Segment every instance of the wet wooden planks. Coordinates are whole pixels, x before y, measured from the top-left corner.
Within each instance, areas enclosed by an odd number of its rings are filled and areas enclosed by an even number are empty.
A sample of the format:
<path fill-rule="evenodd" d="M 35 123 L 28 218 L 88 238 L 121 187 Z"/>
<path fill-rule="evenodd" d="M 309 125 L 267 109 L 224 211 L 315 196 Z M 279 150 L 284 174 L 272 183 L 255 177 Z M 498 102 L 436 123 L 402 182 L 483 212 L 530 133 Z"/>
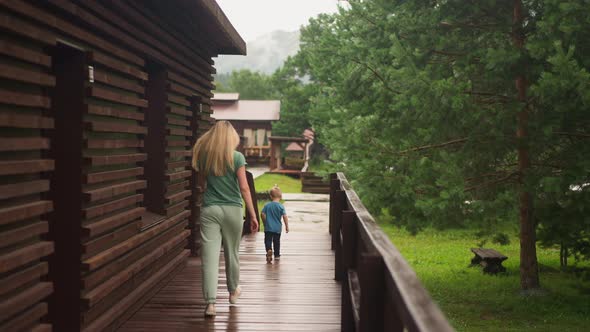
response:
<path fill-rule="evenodd" d="M 340 297 L 341 287 L 334 279 L 333 253 L 330 249 L 329 235 L 310 232 L 292 233 L 282 235 L 281 261 L 266 265 L 262 232 L 244 237 L 241 246 L 241 282 L 243 293 L 237 305 L 230 306 L 228 302 L 228 294 L 225 284 L 225 270 L 222 262 L 220 268 L 220 282 L 218 287 L 217 316 L 213 319 L 205 319 L 203 313 L 205 306 L 202 296 L 201 285 L 201 268 L 199 259 L 193 258 L 183 270 L 118 330 L 122 332 L 157 331 L 340 331 Z"/>

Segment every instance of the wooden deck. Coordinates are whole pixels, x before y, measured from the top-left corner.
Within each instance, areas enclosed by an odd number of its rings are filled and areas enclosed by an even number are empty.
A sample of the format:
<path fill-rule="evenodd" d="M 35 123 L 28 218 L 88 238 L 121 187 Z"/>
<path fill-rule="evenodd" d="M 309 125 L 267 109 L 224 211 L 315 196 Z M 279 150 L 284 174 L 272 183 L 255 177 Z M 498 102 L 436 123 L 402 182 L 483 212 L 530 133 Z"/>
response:
<path fill-rule="evenodd" d="M 260 233 L 244 237 L 241 246 L 241 282 L 243 293 L 237 305 L 229 305 L 223 264 L 221 264 L 216 317 L 212 319 L 205 319 L 203 314 L 205 306 L 202 298 L 201 283 L 201 268 L 199 258 L 190 258 L 188 265 L 127 322 L 120 328 L 120 332 L 159 331 L 340 331 L 341 286 L 334 279 L 334 257 L 330 247 L 330 238 L 329 233 L 308 231 L 283 233 L 281 244 L 281 261 L 266 265 L 263 240 L 264 234 Z"/>

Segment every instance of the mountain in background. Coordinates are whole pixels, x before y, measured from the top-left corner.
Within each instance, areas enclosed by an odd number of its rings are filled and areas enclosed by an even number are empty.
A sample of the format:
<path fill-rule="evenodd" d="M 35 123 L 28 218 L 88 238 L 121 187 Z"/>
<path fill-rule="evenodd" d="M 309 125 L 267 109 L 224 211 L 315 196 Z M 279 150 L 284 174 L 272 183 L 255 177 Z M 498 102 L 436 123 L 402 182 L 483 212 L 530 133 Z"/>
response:
<path fill-rule="evenodd" d="M 260 36 L 253 41 L 247 43 L 247 56 L 229 55 L 221 55 L 215 59 L 215 65 L 218 74 L 229 74 L 234 70 L 247 69 L 254 71 L 259 71 L 268 74 L 272 74 L 275 70 L 281 66 L 288 56 L 295 55 L 299 49 L 299 42 L 300 32 L 296 31 L 290 32 L 278 30 L 265 35 Z"/>

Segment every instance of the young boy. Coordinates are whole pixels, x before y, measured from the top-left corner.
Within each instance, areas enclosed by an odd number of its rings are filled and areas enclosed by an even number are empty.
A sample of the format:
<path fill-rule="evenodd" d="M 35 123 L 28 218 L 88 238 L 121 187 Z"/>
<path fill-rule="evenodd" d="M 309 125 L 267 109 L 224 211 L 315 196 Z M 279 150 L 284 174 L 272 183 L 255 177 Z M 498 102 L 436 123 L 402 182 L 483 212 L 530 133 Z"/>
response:
<path fill-rule="evenodd" d="M 282 228 L 281 217 L 285 224 L 286 233 L 289 233 L 288 218 L 285 209 L 281 203 L 282 193 L 280 189 L 275 185 L 270 191 L 271 202 L 267 203 L 263 208 L 261 214 L 264 225 L 265 233 L 265 239 L 266 259 L 269 264 L 272 262 L 273 251 L 270 244 L 272 244 L 274 248 L 274 256 L 277 261 L 280 257 L 280 239 Z"/>

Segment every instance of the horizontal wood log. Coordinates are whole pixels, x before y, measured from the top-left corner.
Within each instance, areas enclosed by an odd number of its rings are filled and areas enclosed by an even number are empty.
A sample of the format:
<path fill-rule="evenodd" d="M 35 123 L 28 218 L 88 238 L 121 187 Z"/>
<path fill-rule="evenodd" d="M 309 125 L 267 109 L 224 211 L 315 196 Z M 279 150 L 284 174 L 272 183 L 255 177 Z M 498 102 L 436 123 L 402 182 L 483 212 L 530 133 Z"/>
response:
<path fill-rule="evenodd" d="M 161 244 L 166 242 L 175 235 L 181 232 L 183 228 L 183 224 L 179 223 L 165 231 L 161 235 L 157 237 L 158 241 L 150 241 L 124 255 L 117 258 L 102 268 L 91 273 L 84 275 L 81 280 L 82 284 L 82 288 L 89 291 L 119 272 L 146 256 L 150 253 L 155 251 Z M 189 216 L 191 212 L 187 211 L 181 215 L 170 218 L 179 221 Z"/>
<path fill-rule="evenodd" d="M 142 58 L 130 52 L 116 46 L 78 26 L 65 20 L 51 14 L 47 11 L 38 7 L 19 1 L 3 1 L 2 4 L 7 7 L 21 14 L 58 30 L 68 35 L 76 38 L 114 55 L 132 62 L 140 66 L 144 66 L 145 62 Z M 47 29 L 41 31 L 48 35 Z M 55 36 L 54 39 L 53 43 L 55 43 Z"/>
<path fill-rule="evenodd" d="M 166 193 L 171 193 L 186 189 L 189 185 L 189 180 L 170 185 L 169 184 L 166 188 Z"/>
<path fill-rule="evenodd" d="M 56 42 L 56 35 L 50 32 L 45 29 L 42 29 L 32 24 L 26 22 L 17 18 L 13 15 L 9 15 L 4 13 L 0 13 L 0 27 L 4 29 L 12 32 L 26 38 L 34 40 L 43 44 L 53 46 Z M 0 3 L 0 4 L 4 5 L 5 1 Z"/>
<path fill-rule="evenodd" d="M 20 106 L 32 107 L 36 107 L 48 109 L 52 106 L 49 98 L 43 95 L 35 94 L 31 94 L 0 89 L 0 103 L 4 104 Z"/>
<path fill-rule="evenodd" d="M 21 227 L 2 232 L 0 232 L 0 247 L 5 247 L 19 243 L 32 238 L 39 237 L 40 235 L 48 232 L 48 224 L 45 220 L 41 222 L 31 224 Z"/>
<path fill-rule="evenodd" d="M 165 200 L 166 204 L 172 204 L 176 203 L 185 199 L 191 195 L 191 191 L 189 190 L 185 190 L 187 191 L 182 191 L 165 197 Z"/>
<path fill-rule="evenodd" d="M 101 83 L 133 92 L 143 95 L 145 92 L 145 88 L 141 85 L 133 81 L 125 79 L 101 69 L 94 69 L 94 80 Z"/>
<path fill-rule="evenodd" d="M 132 278 L 125 282 L 114 292 L 112 292 L 93 306 L 88 308 L 81 316 L 84 326 L 99 318 L 102 314 L 121 301 L 138 287 L 161 269 L 172 260 L 176 258 L 183 250 L 182 246 L 178 246 L 159 260 L 158 260 L 144 269 Z"/>
<path fill-rule="evenodd" d="M 94 166 L 114 165 L 123 164 L 130 164 L 139 162 L 147 160 L 147 154 L 143 153 L 135 153 L 137 154 L 115 155 L 89 156 L 84 158 L 87 164 Z"/>
<path fill-rule="evenodd" d="M 43 129 L 50 129 L 54 127 L 54 121 L 52 118 L 36 115 L 23 114 L 15 113 L 0 113 L 0 127 L 28 128 Z"/>
<path fill-rule="evenodd" d="M 168 82 L 168 89 L 176 93 L 181 94 L 187 97 L 192 97 L 197 94 L 196 91 L 190 89 L 178 84 L 172 82 Z"/>
<path fill-rule="evenodd" d="M 49 190 L 49 180 L 35 180 L 37 181 L 32 181 L 16 183 L 14 184 L 0 185 L 0 199 L 6 199 L 24 196 L 41 193 Z"/>
<path fill-rule="evenodd" d="M 117 103 L 135 106 L 143 108 L 147 107 L 147 100 L 118 93 L 108 90 L 96 87 L 89 87 L 87 91 L 88 96 Z"/>
<path fill-rule="evenodd" d="M 175 236 L 144 257 L 134 263 L 94 289 L 86 294 L 82 297 L 83 303 L 86 307 L 92 307 L 99 301 L 115 290 L 125 282 L 132 278 L 148 266 L 177 246 L 180 242 L 185 241 L 190 233 L 190 230 L 186 230 Z"/>
<path fill-rule="evenodd" d="M 97 254 L 101 251 L 106 250 L 111 247 L 120 243 L 139 233 L 140 229 L 140 223 L 138 220 L 137 222 L 133 222 L 97 238 L 91 240 L 82 244 L 83 259 L 93 256 Z"/>
<path fill-rule="evenodd" d="M 173 117 L 167 117 L 168 124 L 177 125 L 188 127 L 190 126 L 190 121 L 177 118 Z"/>
<path fill-rule="evenodd" d="M 144 147 L 144 140 L 136 140 L 114 139 L 86 139 L 86 147 L 93 149 L 110 149 L 125 148 L 140 147 Z"/>
<path fill-rule="evenodd" d="M 109 326 L 118 315 L 124 312 L 130 307 L 152 288 L 162 279 L 173 271 L 175 267 L 184 262 L 189 255 L 188 249 L 176 258 L 171 261 L 133 291 L 122 300 L 108 310 L 86 327 L 82 332 L 99 331 L 103 330 Z"/>
<path fill-rule="evenodd" d="M 99 30 L 116 38 L 123 44 L 128 46 L 141 53 L 146 54 L 162 63 L 166 66 L 185 73 L 197 80 L 206 80 L 207 75 L 210 75 L 210 71 L 216 70 L 211 65 L 191 52 L 187 55 L 185 53 L 185 48 L 175 49 L 170 48 L 166 43 L 163 43 L 161 39 L 157 39 L 151 34 L 145 33 L 146 25 L 142 24 L 136 25 L 130 24 L 125 20 L 121 20 L 118 15 L 109 8 L 103 6 L 91 0 L 82 0 L 82 4 L 97 13 L 101 13 L 101 18 L 74 5 L 65 6 L 60 4 L 59 0 L 54 0 L 53 3 L 58 5 L 72 13 L 74 13 L 87 23 Z M 149 20 L 147 26 L 153 25 Z M 163 35 L 170 36 L 167 33 Z"/>
<path fill-rule="evenodd" d="M 142 121 L 145 119 L 144 113 L 140 112 L 136 112 L 124 110 L 113 107 L 105 106 L 91 104 L 87 106 L 87 113 L 90 114 L 100 115 L 124 119 L 130 119 Z"/>
<path fill-rule="evenodd" d="M 191 171 L 180 171 L 182 172 L 178 172 L 166 174 L 166 179 L 169 181 L 175 181 L 181 179 L 187 178 L 191 176 Z"/>
<path fill-rule="evenodd" d="M 193 135 L 193 133 L 191 131 L 183 129 L 172 128 L 168 128 L 167 131 L 167 135 L 177 136 L 192 137 Z"/>
<path fill-rule="evenodd" d="M 84 175 L 83 183 L 87 184 L 91 184 L 128 178 L 139 176 L 144 174 L 144 170 L 143 167 L 137 167 L 135 168 L 120 170 L 101 172 L 91 173 Z"/>
<path fill-rule="evenodd" d="M 39 324 L 37 325 L 31 329 L 31 332 L 52 332 L 53 330 L 52 325 L 50 324 Z"/>
<path fill-rule="evenodd" d="M 191 145 L 190 141 L 184 140 L 167 140 L 166 142 L 166 146 L 171 147 L 186 147 L 191 146 Z"/>
<path fill-rule="evenodd" d="M 121 123 L 109 122 L 95 121 L 91 121 L 85 123 L 87 129 L 97 132 L 127 133 L 140 134 L 147 134 L 147 128 L 139 125 L 133 125 Z"/>
<path fill-rule="evenodd" d="M 45 298 L 53 292 L 53 285 L 49 282 L 41 282 L 27 289 L 4 301 L 0 302 L 0 321 L 4 321 L 9 317 L 35 304 Z"/>
<path fill-rule="evenodd" d="M 167 112 L 179 115 L 190 117 L 193 115 L 193 112 L 184 108 L 168 106 L 166 110 L 167 110 Z"/>
<path fill-rule="evenodd" d="M 49 139 L 40 137 L 20 137 L 18 138 L 2 138 L 0 141 L 0 151 L 17 151 L 40 150 L 45 150 L 49 149 L 50 144 Z"/>
<path fill-rule="evenodd" d="M 15 44 L 7 40 L 0 40 L 0 54 L 1 54 L 36 65 L 40 65 L 46 67 L 51 67 L 51 57 L 47 55 L 37 52 L 28 48 L 25 48 Z"/>
<path fill-rule="evenodd" d="M 50 201 L 37 201 L 34 202 L 16 205 L 0 209 L 0 225 L 3 225 L 15 222 L 16 221 L 27 219 L 39 216 L 52 211 L 53 207 L 53 203 Z"/>
<path fill-rule="evenodd" d="M 187 100 L 186 97 L 181 97 L 168 94 L 168 101 L 173 103 L 183 105 L 188 107 L 191 105 L 190 101 Z"/>
<path fill-rule="evenodd" d="M 173 205 L 165 209 L 165 213 L 168 218 L 172 217 L 179 214 L 180 213 L 186 211 L 189 205 L 189 201 L 185 200 L 175 205 Z"/>
<path fill-rule="evenodd" d="M 50 171 L 54 170 L 54 160 L 24 160 L 22 161 L 0 161 L 0 175 L 30 174 L 34 173 Z"/>
<path fill-rule="evenodd" d="M 0 273 L 4 273 L 13 269 L 20 266 L 25 265 L 33 261 L 49 255 L 49 254 L 53 253 L 54 248 L 52 242 L 48 242 L 40 242 L 12 251 L 0 256 Z"/>
<path fill-rule="evenodd" d="M 37 322 L 44 316 L 48 314 L 48 307 L 47 303 L 42 302 L 35 305 L 27 310 L 20 313 L 16 316 L 12 318 L 7 322 L 1 325 L 0 326 L 0 331 L 25 331 Z"/>
<path fill-rule="evenodd" d="M 145 208 L 139 207 L 93 222 L 82 226 L 82 235 L 89 237 L 93 237 L 97 236 L 128 223 L 133 221 L 141 217 L 141 215 L 145 212 Z"/>
<path fill-rule="evenodd" d="M 0 285 L 0 296 L 4 296 L 5 294 L 14 290 L 24 285 L 29 283 L 34 280 L 38 280 L 43 276 L 47 275 L 48 271 L 48 262 L 41 262 L 24 269 L 23 269 L 4 277 Z"/>
<path fill-rule="evenodd" d="M 184 168 L 192 166 L 190 161 L 182 160 L 180 161 L 176 161 L 170 162 L 166 164 L 166 169 L 167 171 L 174 170 L 178 168 Z"/>
<path fill-rule="evenodd" d="M 186 87 L 199 92 L 205 96 L 213 96 L 210 90 L 214 90 L 215 86 L 210 82 L 202 85 L 196 84 L 193 81 L 173 72 L 168 72 L 168 79 L 174 82 L 185 86 Z"/>
<path fill-rule="evenodd" d="M 192 156 L 192 150 L 173 150 L 171 151 L 166 151 L 166 156 L 169 158 L 188 157 Z"/>
<path fill-rule="evenodd" d="M 180 221 L 175 218 L 170 218 L 170 219 L 150 229 L 135 236 L 124 242 L 112 247 L 105 251 L 82 262 L 82 269 L 85 271 L 92 271 L 104 265 L 115 258 L 139 246 L 158 234 L 173 226 Z"/>
<path fill-rule="evenodd" d="M 99 64 L 114 70 L 122 74 L 130 76 L 140 80 L 145 81 L 148 79 L 148 74 L 134 66 L 107 55 L 101 52 L 89 52 L 88 57 L 88 62 Z"/>
<path fill-rule="evenodd" d="M 26 83 L 30 83 L 41 86 L 50 87 L 55 86 L 55 78 L 52 76 L 38 71 L 34 71 L 13 66 L 5 64 L 0 64 L 0 78 L 8 79 Z"/>
<path fill-rule="evenodd" d="M 141 202 L 143 199 L 143 194 L 134 195 L 120 199 L 108 202 L 108 203 L 88 207 L 82 210 L 83 217 L 86 219 L 94 218 L 120 209 L 131 207 L 135 208 L 137 203 Z"/>
<path fill-rule="evenodd" d="M 147 181 L 143 180 L 134 181 L 108 186 L 108 187 L 84 191 L 83 194 L 86 201 L 91 202 L 98 201 L 104 199 L 110 198 L 125 194 L 134 192 L 138 190 L 145 189 L 147 185 Z"/>

